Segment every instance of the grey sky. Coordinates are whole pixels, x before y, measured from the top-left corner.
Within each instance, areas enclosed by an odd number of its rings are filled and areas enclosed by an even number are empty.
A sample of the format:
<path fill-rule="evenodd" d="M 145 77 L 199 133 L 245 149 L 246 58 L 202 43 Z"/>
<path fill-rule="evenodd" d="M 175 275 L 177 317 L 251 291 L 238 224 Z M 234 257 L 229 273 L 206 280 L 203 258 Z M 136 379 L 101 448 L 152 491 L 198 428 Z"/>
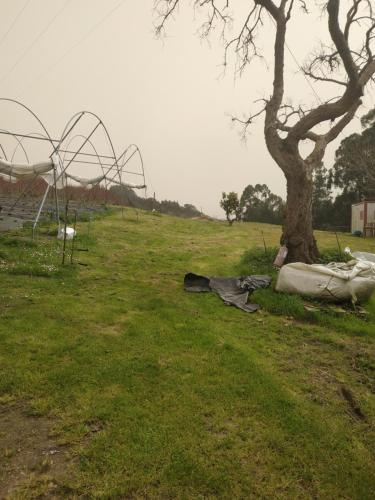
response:
<path fill-rule="evenodd" d="M 184 9 L 169 26 L 168 36 L 164 41 L 156 40 L 153 31 L 152 0 L 128 0 L 81 43 L 77 43 L 118 4 L 120 0 L 30 0 L 25 12 L 0 46 L 1 67 L 0 72 L 1 96 L 18 98 L 37 112 L 54 135 L 58 135 L 72 114 L 82 109 L 89 109 L 99 114 L 111 132 L 117 152 L 133 141 L 139 145 L 144 156 L 151 192 L 155 189 L 157 197 L 193 203 L 211 215 L 222 215 L 218 203 L 222 191 L 234 190 L 240 192 L 249 183 L 267 183 L 274 192 L 285 196 L 284 176 L 268 155 L 263 141 L 262 118 L 253 126 L 246 145 L 241 143 L 238 129 L 231 126 L 230 114 L 241 115 L 254 109 L 253 101 L 268 94 L 272 80 L 272 60 L 269 68 L 257 61 L 240 80 L 234 81 L 233 73 L 229 68 L 225 77 L 221 78 L 222 47 L 213 39 L 210 46 L 195 35 L 198 25 L 190 8 Z M 308 48 L 323 36 L 326 27 L 322 22 L 315 24 L 301 16 L 301 23 L 291 31 L 288 42 L 301 63 Z M 287 57 L 288 95 L 313 102 L 316 98 L 304 79 L 297 71 L 296 64 L 288 53 Z M 2 0 L 1 34 L 4 34 L 26 0 Z M 272 26 L 268 25 L 261 41 L 267 56 L 272 49 Z M 315 86 L 319 96 L 335 95 L 334 89 Z M 0 128 L 7 128 L 13 117 L 3 113 L 0 118 Z M 374 104 L 374 91 L 370 92 L 361 113 Z M 361 127 L 357 119 L 346 129 L 345 135 Z M 331 148 L 326 163 L 329 167 L 337 141 Z M 58 15 L 48 30 L 43 31 L 56 14 Z M 60 61 L 71 46 L 71 51 Z M 39 32 L 41 37 L 33 43 Z"/>

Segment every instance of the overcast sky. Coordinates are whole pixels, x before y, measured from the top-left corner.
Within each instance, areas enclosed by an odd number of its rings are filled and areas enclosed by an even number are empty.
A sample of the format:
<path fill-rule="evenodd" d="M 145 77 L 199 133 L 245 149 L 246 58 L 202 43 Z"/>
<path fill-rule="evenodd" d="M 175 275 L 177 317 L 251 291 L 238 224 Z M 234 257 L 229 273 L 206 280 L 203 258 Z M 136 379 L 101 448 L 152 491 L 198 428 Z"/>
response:
<path fill-rule="evenodd" d="M 42 118 L 52 135 L 59 135 L 68 119 L 77 111 L 88 109 L 100 115 L 111 133 L 116 150 L 120 153 L 128 143 L 137 143 L 143 152 L 150 194 L 155 190 L 157 198 L 177 200 L 181 203 L 192 203 L 209 214 L 222 216 L 219 204 L 221 192 L 233 190 L 240 193 L 247 184 L 266 183 L 275 193 L 285 196 L 285 180 L 280 170 L 267 153 L 263 138 L 262 118 L 253 126 L 246 145 L 241 142 L 238 128 L 231 126 L 230 114 L 242 115 L 254 110 L 253 101 L 269 94 L 272 82 L 272 60 L 267 64 L 256 62 L 241 79 L 234 80 L 232 70 L 228 69 L 225 77 L 221 77 L 222 46 L 214 39 L 210 45 L 200 40 L 196 33 L 199 23 L 199 15 L 194 19 L 192 8 L 183 9 L 169 25 L 167 38 L 162 41 L 154 39 L 152 0 L 11 0 L 2 0 L 0 47 L 0 96 L 19 99 L 29 106 Z M 298 24 L 291 27 L 288 43 L 298 61 L 302 63 L 309 48 L 325 36 L 327 21 L 298 16 Z M 316 102 L 317 98 L 304 79 L 291 55 L 287 53 L 287 93 L 299 102 Z M 25 124 L 9 112 L 0 110 L 0 128 L 10 129 L 9 125 L 23 129 Z M 260 41 L 267 59 L 272 52 L 273 32 L 270 23 Z M 313 86 L 320 98 L 337 95 L 331 87 Z M 375 92 L 371 90 L 359 115 L 375 104 Z M 361 129 L 358 118 L 345 130 L 345 134 Z M 331 164 L 336 142 L 328 152 L 326 166 Z M 27 7 L 9 32 L 13 22 L 25 3 Z M 95 175 L 86 166 L 82 176 Z M 108 15 L 120 3 L 120 8 Z"/>

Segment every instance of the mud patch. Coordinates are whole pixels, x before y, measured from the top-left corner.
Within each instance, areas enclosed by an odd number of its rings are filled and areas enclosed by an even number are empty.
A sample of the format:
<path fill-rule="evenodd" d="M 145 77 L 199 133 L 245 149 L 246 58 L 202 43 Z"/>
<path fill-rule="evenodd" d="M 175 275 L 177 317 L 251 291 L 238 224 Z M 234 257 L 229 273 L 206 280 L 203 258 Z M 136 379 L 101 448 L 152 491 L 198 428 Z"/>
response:
<path fill-rule="evenodd" d="M 340 390 L 343 397 L 346 401 L 352 414 L 358 419 L 363 421 L 366 420 L 366 417 L 359 406 L 354 397 L 354 396 L 351 391 L 347 388 L 343 386 L 341 386 Z"/>
<path fill-rule="evenodd" d="M 19 403 L 10 403 L 0 405 L 0 498 L 4 499 L 19 498 L 69 498 L 72 492 L 70 485 L 72 481 L 72 460 L 69 456 L 67 447 L 59 446 L 56 436 L 53 432 L 53 420 L 46 417 L 34 416 L 30 414 L 27 405 Z"/>

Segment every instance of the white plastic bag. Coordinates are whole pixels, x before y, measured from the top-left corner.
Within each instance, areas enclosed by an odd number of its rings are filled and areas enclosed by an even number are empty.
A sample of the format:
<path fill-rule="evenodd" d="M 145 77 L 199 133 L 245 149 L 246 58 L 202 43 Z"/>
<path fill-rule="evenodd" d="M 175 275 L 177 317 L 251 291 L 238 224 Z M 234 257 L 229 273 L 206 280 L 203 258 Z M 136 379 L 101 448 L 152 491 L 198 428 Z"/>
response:
<path fill-rule="evenodd" d="M 71 241 L 76 234 L 76 233 L 73 228 L 69 227 L 66 227 L 66 239 Z M 63 227 L 58 230 L 58 234 L 57 238 L 60 239 L 64 239 L 64 227 Z"/>

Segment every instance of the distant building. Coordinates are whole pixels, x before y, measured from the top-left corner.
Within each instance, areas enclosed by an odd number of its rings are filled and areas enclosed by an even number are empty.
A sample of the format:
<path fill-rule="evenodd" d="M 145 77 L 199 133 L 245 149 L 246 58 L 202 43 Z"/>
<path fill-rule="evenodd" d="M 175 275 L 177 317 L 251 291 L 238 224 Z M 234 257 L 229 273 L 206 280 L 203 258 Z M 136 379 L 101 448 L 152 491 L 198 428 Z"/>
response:
<path fill-rule="evenodd" d="M 352 205 L 351 229 L 351 233 L 360 232 L 365 236 L 375 236 L 375 201 L 365 200 L 358 203 Z"/>

